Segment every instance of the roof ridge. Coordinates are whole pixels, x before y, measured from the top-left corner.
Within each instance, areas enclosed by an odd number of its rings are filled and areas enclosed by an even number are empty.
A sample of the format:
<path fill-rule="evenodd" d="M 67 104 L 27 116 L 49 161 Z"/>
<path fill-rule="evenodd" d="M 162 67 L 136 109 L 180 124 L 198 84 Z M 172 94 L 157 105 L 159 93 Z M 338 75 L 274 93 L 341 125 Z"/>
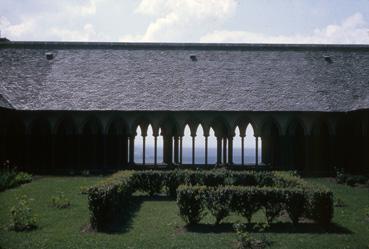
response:
<path fill-rule="evenodd" d="M 8 41 L 0 43 L 0 48 L 60 48 L 65 49 L 70 48 L 91 49 L 95 48 L 99 49 L 166 49 L 170 50 L 174 49 L 187 50 L 185 49 L 204 50 L 351 50 L 364 50 L 369 51 L 369 44 L 292 44 L 270 43 L 191 43 L 149 42 L 70 42 L 48 41 Z"/>

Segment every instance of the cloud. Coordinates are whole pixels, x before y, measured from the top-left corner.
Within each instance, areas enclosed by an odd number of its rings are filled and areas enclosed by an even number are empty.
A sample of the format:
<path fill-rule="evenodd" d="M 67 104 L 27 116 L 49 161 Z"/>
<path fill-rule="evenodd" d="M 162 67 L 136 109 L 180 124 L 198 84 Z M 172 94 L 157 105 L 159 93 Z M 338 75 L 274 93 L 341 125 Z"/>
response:
<path fill-rule="evenodd" d="M 244 31 L 240 31 L 220 30 L 208 33 L 200 38 L 200 42 L 207 42 L 244 43 L 309 43 L 314 44 L 318 43 L 333 44 L 369 44 L 369 25 L 366 21 L 361 13 L 356 13 L 343 20 L 341 24 L 333 24 L 320 29 L 316 29 L 310 34 L 280 35 L 276 35 L 276 36 Z"/>
<path fill-rule="evenodd" d="M 24 35 L 26 35 L 33 30 L 35 26 L 35 22 L 34 19 L 30 18 L 22 20 L 23 21 L 17 24 L 13 25 L 12 25 L 6 17 L 0 16 L 0 28 L 3 33 L 8 34 L 13 37 L 21 37 Z"/>
<path fill-rule="evenodd" d="M 58 1 L 30 0 L 24 0 L 21 5 L 17 2 L 8 0 L 3 0 L 5 5 L 0 6 L 0 28 L 2 35 L 6 36 L 12 40 L 55 40 L 59 39 L 66 40 L 84 40 L 93 38 L 104 37 L 97 34 L 87 19 L 96 14 L 96 2 L 101 0 L 74 0 Z M 11 8 L 11 12 L 7 11 Z"/>
<path fill-rule="evenodd" d="M 72 30 L 68 29 L 56 28 L 51 29 L 52 34 L 59 38 L 60 40 L 65 41 L 83 41 L 98 40 L 97 37 L 98 36 L 92 24 L 87 24 L 80 30 Z"/>
<path fill-rule="evenodd" d="M 225 20 L 234 13 L 237 4 L 236 0 L 160 0 L 142 0 L 135 11 L 140 14 L 153 17 L 155 18 L 148 26 L 145 32 L 139 35 L 128 35 L 120 38 L 121 41 L 168 41 L 176 41 L 191 40 L 197 33 L 201 34 L 205 30 L 214 27 L 221 22 Z"/>

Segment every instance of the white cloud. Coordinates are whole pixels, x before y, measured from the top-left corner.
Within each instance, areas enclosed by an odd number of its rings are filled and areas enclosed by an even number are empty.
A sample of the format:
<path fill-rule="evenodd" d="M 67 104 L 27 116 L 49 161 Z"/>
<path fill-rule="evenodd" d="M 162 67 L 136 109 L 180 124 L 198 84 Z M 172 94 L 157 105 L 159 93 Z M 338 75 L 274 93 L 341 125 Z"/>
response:
<path fill-rule="evenodd" d="M 20 23 L 12 25 L 7 18 L 3 16 L 0 16 L 0 30 L 1 30 L 3 34 L 10 34 L 8 35 L 14 37 L 18 38 L 28 34 L 33 30 L 35 26 L 35 22 L 34 19 L 30 18 L 25 19 L 20 22 Z"/>
<path fill-rule="evenodd" d="M 14 13 L 8 13 L 5 15 L 0 15 L 0 27 L 2 34 L 12 40 L 43 40 L 41 39 L 52 40 L 59 39 L 66 40 L 70 39 L 75 40 L 81 40 L 85 41 L 102 37 L 102 35 L 98 35 L 87 19 L 96 14 L 96 0 L 71 0 L 61 1 L 25 0 L 23 9 L 23 5 L 16 5 L 19 4 L 8 1 L 6 8 L 10 8 L 14 4 L 16 7 Z"/>
<path fill-rule="evenodd" d="M 60 40 L 65 41 L 88 41 L 96 37 L 96 33 L 92 24 L 86 24 L 83 28 L 82 30 L 73 30 L 58 28 L 52 28 L 51 30 L 52 34 L 59 38 Z"/>
<path fill-rule="evenodd" d="M 365 20 L 361 13 L 357 13 L 343 20 L 341 24 L 329 25 L 321 29 L 316 29 L 310 34 L 280 35 L 275 36 L 244 31 L 238 31 L 220 30 L 209 33 L 200 38 L 200 42 L 218 42 L 241 43 L 310 43 L 315 44 L 315 43 L 338 44 L 369 44 L 369 25 Z"/>
<path fill-rule="evenodd" d="M 149 16 L 154 16 L 155 18 L 148 26 L 144 34 L 140 35 L 132 35 L 124 36 L 119 39 L 122 41 L 130 41 L 134 40 L 139 41 L 176 41 L 191 40 L 190 36 L 197 32 L 213 27 L 225 20 L 234 13 L 237 4 L 236 0 L 161 0 L 142 0 L 138 6 L 135 12 Z"/>
<path fill-rule="evenodd" d="M 81 4 L 82 5 L 66 4 L 65 7 L 64 7 L 67 13 L 69 12 L 70 14 L 80 16 L 85 16 L 92 15 L 96 14 L 96 3 L 94 0 L 90 0 L 86 2 Z"/>

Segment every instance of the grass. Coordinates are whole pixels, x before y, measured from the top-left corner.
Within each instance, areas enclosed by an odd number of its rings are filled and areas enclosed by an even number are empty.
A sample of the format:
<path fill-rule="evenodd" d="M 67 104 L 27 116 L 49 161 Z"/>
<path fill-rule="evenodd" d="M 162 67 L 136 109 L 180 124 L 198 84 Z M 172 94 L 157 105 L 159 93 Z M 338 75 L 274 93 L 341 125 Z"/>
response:
<path fill-rule="evenodd" d="M 228 218 L 219 226 L 212 226 L 214 219 L 208 215 L 203 224 L 185 229 L 183 221 L 179 218 L 176 203 L 164 196 L 154 197 L 137 196 L 134 200 L 133 208 L 127 212 L 126 217 L 131 217 L 123 224 L 117 225 L 112 233 L 96 233 L 88 231 L 87 226 L 89 217 L 86 195 L 80 194 L 80 187 L 91 185 L 101 178 L 95 177 L 44 177 L 14 189 L 0 193 L 0 249 L 21 248 L 136 248 L 142 249 L 167 248 L 236 248 L 236 236 L 233 231 L 231 223 L 238 221 L 246 222 L 241 218 L 234 215 Z M 334 249 L 338 248 L 369 249 L 369 220 L 366 214 L 366 210 L 369 206 L 369 194 L 368 189 L 351 187 L 339 185 L 328 179 L 307 179 L 311 181 L 326 185 L 333 190 L 336 198 L 340 198 L 346 205 L 335 209 L 334 225 L 327 230 L 312 224 L 304 224 L 294 228 L 285 218 L 281 218 L 278 223 L 274 224 L 268 232 L 262 233 L 250 232 L 256 238 L 266 237 L 271 243 L 270 248 L 317 248 Z M 24 194 L 34 199 L 31 203 L 34 212 L 37 216 L 39 228 L 29 232 L 14 232 L 7 229 L 9 222 L 9 211 L 16 201 L 16 197 Z M 71 203 L 70 209 L 56 209 L 51 206 L 51 198 L 62 191 Z M 260 213 L 252 220 L 257 221 L 265 220 Z"/>

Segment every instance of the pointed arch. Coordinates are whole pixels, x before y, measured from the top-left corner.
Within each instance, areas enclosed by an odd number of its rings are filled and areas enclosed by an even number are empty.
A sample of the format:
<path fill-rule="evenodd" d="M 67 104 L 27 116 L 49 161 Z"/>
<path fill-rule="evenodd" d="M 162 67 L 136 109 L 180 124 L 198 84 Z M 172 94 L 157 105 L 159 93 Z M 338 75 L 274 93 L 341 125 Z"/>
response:
<path fill-rule="evenodd" d="M 107 130 L 106 144 L 107 148 L 106 157 L 106 166 L 111 169 L 119 169 L 126 165 L 128 161 L 128 141 L 127 132 L 128 134 L 127 126 L 124 121 L 120 119 L 116 119 L 111 122 L 110 123 Z"/>
<path fill-rule="evenodd" d="M 31 169 L 26 167 L 25 153 L 26 149 L 25 145 L 26 143 L 26 129 L 25 125 L 22 120 L 18 119 L 12 119 L 8 124 L 6 128 L 5 143 L 6 144 L 5 149 L 5 155 L 6 159 L 10 161 L 11 164 L 16 166 L 19 169 L 29 171 Z"/>
<path fill-rule="evenodd" d="M 261 134 L 262 143 L 261 150 L 261 162 L 267 166 L 271 166 L 275 168 L 279 166 L 280 162 L 280 140 L 279 138 L 282 131 L 280 126 L 273 119 L 269 119 L 269 120 L 263 123 Z"/>
<path fill-rule="evenodd" d="M 287 130 L 288 140 L 289 141 L 288 146 L 287 161 L 287 165 L 288 169 L 293 169 L 297 170 L 302 171 L 305 169 L 305 142 L 305 129 L 300 120 L 293 120 L 288 126 Z"/>
<path fill-rule="evenodd" d="M 142 125 L 138 125 L 136 128 L 136 135 L 134 141 L 134 162 L 136 163 L 140 163 L 144 164 L 144 155 L 145 155 L 144 151 L 143 134 L 141 126 Z"/>
<path fill-rule="evenodd" d="M 236 134 L 235 135 L 233 139 L 233 163 L 237 165 L 242 165 L 244 164 L 243 155 L 243 137 L 241 137 L 241 132 L 239 126 L 236 126 L 234 134 Z"/>
<path fill-rule="evenodd" d="M 96 170 L 103 167 L 103 160 L 104 156 L 103 145 L 102 126 L 100 122 L 97 118 L 89 118 L 82 128 L 81 139 L 81 144 L 80 148 L 81 152 L 81 168 L 79 169 L 86 170 L 84 169 Z"/>
<path fill-rule="evenodd" d="M 256 164 L 256 150 L 255 135 L 253 127 L 251 123 L 249 123 L 246 127 L 246 133 L 245 131 L 246 137 L 245 135 L 244 154 L 244 160 L 245 164 Z"/>
<path fill-rule="evenodd" d="M 156 155 L 155 154 L 155 143 L 154 138 L 152 125 L 150 124 L 149 124 L 147 129 L 147 133 L 145 147 L 146 145 L 145 152 L 145 163 L 148 164 L 154 164 Z"/>
<path fill-rule="evenodd" d="M 77 142 L 78 140 L 76 136 L 77 132 L 76 126 L 71 118 L 62 118 L 56 127 L 55 148 L 55 171 L 59 172 L 67 169 L 71 169 L 76 166 L 77 156 L 76 152 L 78 149 Z"/>
<path fill-rule="evenodd" d="M 192 164 L 193 159 L 192 154 L 192 139 L 190 127 L 188 124 L 186 124 L 184 130 L 184 135 L 182 139 L 182 164 Z"/>
<path fill-rule="evenodd" d="M 157 162 L 155 163 L 160 164 L 164 163 L 163 162 L 164 156 L 164 140 L 161 127 L 158 131 L 157 142 L 157 148 L 156 152 Z"/>
<path fill-rule="evenodd" d="M 312 132 L 312 166 L 314 171 L 319 172 L 325 173 L 333 171 L 333 168 L 331 168 L 330 157 L 330 145 L 329 140 L 330 138 L 328 125 L 322 121 L 318 121 L 313 125 Z"/>
<path fill-rule="evenodd" d="M 208 145 L 208 158 L 207 160 L 209 165 L 215 165 L 217 162 L 217 140 L 215 136 L 215 132 L 213 128 L 211 126 L 209 130 Z"/>
<path fill-rule="evenodd" d="M 195 159 L 195 164 L 205 164 L 205 141 L 204 130 L 201 124 L 199 124 L 196 130 L 195 145 L 195 151 L 194 155 Z"/>
<path fill-rule="evenodd" d="M 34 172 L 42 174 L 50 170 L 52 162 L 51 161 L 52 149 L 51 151 L 52 146 L 51 137 L 51 128 L 48 120 L 44 119 L 38 119 L 33 121 L 31 125 L 30 132 L 30 163 L 32 168 Z"/>

